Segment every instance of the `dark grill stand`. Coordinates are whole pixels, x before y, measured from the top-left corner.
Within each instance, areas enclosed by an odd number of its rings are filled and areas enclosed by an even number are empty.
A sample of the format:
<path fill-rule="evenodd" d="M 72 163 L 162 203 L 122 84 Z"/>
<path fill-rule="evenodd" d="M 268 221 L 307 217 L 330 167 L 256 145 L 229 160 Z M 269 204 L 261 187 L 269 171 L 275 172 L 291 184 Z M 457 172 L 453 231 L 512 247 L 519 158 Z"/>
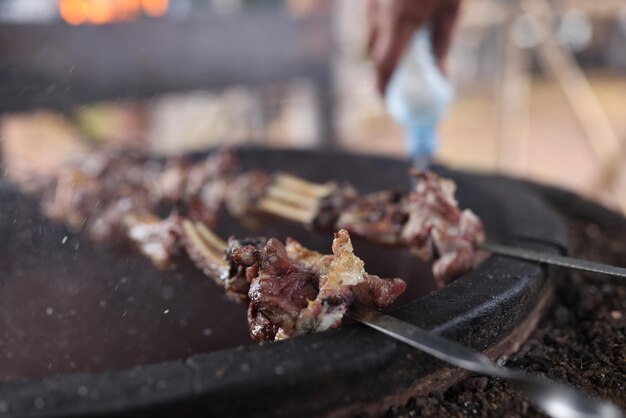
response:
<path fill-rule="evenodd" d="M 68 374 L 40 379 L 8 382 L 0 386 L 0 411 L 21 416 L 164 416 L 205 416 L 274 415 L 286 417 L 308 415 L 348 416 L 363 412 L 382 413 L 389 405 L 404 402 L 409 396 L 448 386 L 462 375 L 427 356 L 361 326 L 349 325 L 337 330 L 262 346 L 248 346 L 195 355 L 180 360 L 97 374 Z M 431 293 L 396 310 L 394 315 L 483 351 L 494 357 L 514 351 L 533 328 L 549 297 L 551 286 L 546 270 L 536 264 L 491 256 L 475 270 L 443 289 Z M 458 195 L 461 206 L 473 208 L 484 220 L 488 232 L 494 239 L 555 253 L 565 247 L 565 232 L 561 220 L 544 202 L 521 184 L 508 179 L 438 169 L 444 174 L 453 178 L 459 186 Z M 344 154 L 289 151 L 253 150 L 241 152 L 244 166 L 265 169 L 282 169 L 314 180 L 343 179 L 352 181 L 362 193 L 407 183 L 405 163 L 386 158 L 358 157 Z M 3 237 L 10 237 L 12 214 L 5 214 L 0 220 Z M 14 192 L 5 186 L 0 199 L 3 203 L 15 198 Z"/>

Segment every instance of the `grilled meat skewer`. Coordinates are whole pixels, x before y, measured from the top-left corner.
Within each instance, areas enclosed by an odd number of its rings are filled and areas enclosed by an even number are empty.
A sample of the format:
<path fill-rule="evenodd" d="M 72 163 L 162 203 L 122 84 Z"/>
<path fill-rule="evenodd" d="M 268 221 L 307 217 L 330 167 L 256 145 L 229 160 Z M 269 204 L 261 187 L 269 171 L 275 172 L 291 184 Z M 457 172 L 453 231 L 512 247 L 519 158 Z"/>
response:
<path fill-rule="evenodd" d="M 231 298 L 239 302 L 248 304 L 248 320 L 251 336 L 257 342 L 283 339 L 302 334 L 322 331 L 339 326 L 344 315 L 354 300 L 371 307 L 382 308 L 392 303 L 407 287 L 402 279 L 385 279 L 365 273 L 363 261 L 354 255 L 348 231 L 340 230 L 333 240 L 332 255 L 324 255 L 308 249 L 290 238 L 285 244 L 275 238 L 229 239 L 228 243 L 212 240 L 213 244 L 220 243 L 223 257 L 219 262 L 216 257 L 218 247 L 196 238 L 188 240 L 191 245 L 183 245 L 194 262 L 226 290 Z M 207 228 L 200 224 L 184 221 L 183 234 L 188 237 L 202 237 L 201 230 Z"/>
<path fill-rule="evenodd" d="M 340 326 L 343 316 L 354 300 L 371 307 L 382 308 L 392 303 L 406 288 L 405 282 L 399 278 L 385 279 L 365 273 L 363 261 L 354 255 L 348 231 L 342 230 L 335 234 L 331 255 L 326 255 L 307 249 L 296 241 L 288 238 L 285 244 L 275 238 L 266 239 L 261 237 L 238 239 L 231 237 L 226 243 L 203 224 L 180 215 L 173 215 L 161 220 L 151 215 L 127 218 L 130 237 L 136 248 L 156 265 L 162 268 L 179 249 L 186 253 L 196 266 L 225 290 L 231 300 L 248 305 L 248 320 L 251 336 L 257 342 L 288 338 L 296 335 L 322 331 Z"/>
<path fill-rule="evenodd" d="M 162 165 L 127 150 L 110 149 L 95 154 L 91 157 L 63 169 L 49 180 L 36 182 L 36 187 L 28 187 L 35 179 L 29 176 L 23 180 L 27 184 L 20 184 L 21 189 L 29 191 L 40 198 L 43 211 L 51 219 L 64 223 L 74 231 L 86 230 L 92 239 L 98 242 L 115 245 L 128 244 L 128 231 L 127 218 L 141 218 L 158 211 L 167 213 L 182 206 L 187 216 L 193 219 L 210 225 L 214 224 L 223 201 L 227 185 L 231 182 L 238 170 L 234 154 L 227 150 L 220 150 L 210 154 L 204 160 L 194 163 L 181 158 L 172 159 Z"/>
<path fill-rule="evenodd" d="M 355 236 L 383 244 L 408 246 L 425 261 L 435 261 L 434 273 L 441 287 L 470 269 L 474 263 L 475 245 L 483 241 L 482 227 L 478 218 L 469 211 L 460 211 L 454 197 L 454 184 L 431 173 L 415 174 L 418 186 L 409 194 L 391 190 L 360 196 L 350 185 L 333 183 L 317 184 L 283 173 L 269 174 L 257 171 L 237 175 L 238 169 L 234 154 L 222 150 L 211 154 L 201 161 L 193 163 L 181 158 L 171 159 L 161 166 L 137 154 L 112 151 L 100 153 L 75 167 L 66 170 L 41 190 L 43 208 L 51 218 L 64 221 L 74 230 L 86 228 L 93 240 L 104 243 L 134 245 L 129 228 L 134 225 L 133 234 L 158 233 L 171 235 L 172 222 L 165 228 L 156 225 L 151 213 L 176 210 L 191 221 L 212 227 L 222 206 L 226 206 L 230 213 L 244 221 L 254 212 L 268 213 L 315 229 L 332 231 L 344 228 Z M 151 256 L 157 266 L 166 265 L 169 253 L 175 250 L 174 245 L 170 250 L 161 248 Z M 140 244 L 140 251 L 157 251 L 157 247 Z"/>
<path fill-rule="evenodd" d="M 483 242 L 484 232 L 480 220 L 469 210 L 461 211 L 454 197 L 455 187 L 454 182 L 441 178 L 431 172 L 411 174 L 417 179 L 415 189 L 408 195 L 395 191 L 383 191 L 364 196 L 335 199 L 339 204 L 333 211 L 338 214 L 333 226 L 337 228 L 342 228 L 357 236 L 386 245 L 401 245 L 410 247 L 419 257 L 426 261 L 434 261 L 433 271 L 439 285 L 442 286 L 471 269 L 475 262 L 475 246 Z M 275 191 L 262 199 L 257 207 L 261 211 L 289 220 L 313 226 L 320 207 L 320 199 L 303 199 L 302 195 L 278 184 L 279 192 Z"/>

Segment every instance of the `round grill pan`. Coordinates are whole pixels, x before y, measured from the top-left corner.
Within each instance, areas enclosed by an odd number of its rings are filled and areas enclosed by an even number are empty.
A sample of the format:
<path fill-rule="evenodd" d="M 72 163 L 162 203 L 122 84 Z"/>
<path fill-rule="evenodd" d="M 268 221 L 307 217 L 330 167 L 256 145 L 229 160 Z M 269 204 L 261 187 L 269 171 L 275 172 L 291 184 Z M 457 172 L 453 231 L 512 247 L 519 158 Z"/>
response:
<path fill-rule="evenodd" d="M 357 414 L 379 414 L 410 396 L 450 386 L 462 373 L 400 343 L 356 324 L 347 324 L 340 329 L 260 346 L 247 342 L 243 310 L 223 300 L 220 290 L 181 260 L 176 270 L 160 273 L 136 255 L 90 245 L 88 241 L 46 221 L 37 214 L 36 203 L 19 195 L 11 186 L 3 183 L 0 189 L 0 282 L 3 286 L 0 298 L 3 314 L 0 337 L 4 355 L 11 343 L 14 368 L 0 377 L 0 416 L 190 417 L 221 416 L 351 416 Z M 400 252 L 357 242 L 356 249 L 371 273 L 400 273 L 418 297 L 393 311 L 399 318 L 437 332 L 495 357 L 515 350 L 535 325 L 551 291 L 548 271 L 537 264 L 491 256 L 476 269 L 443 289 L 434 291 L 428 267 Z M 436 171 L 457 181 L 460 206 L 472 208 L 483 220 L 490 239 L 557 253 L 565 248 L 565 229 L 559 217 L 523 184 L 502 177 L 467 173 L 435 167 Z M 364 193 L 398 186 L 409 187 L 406 161 L 333 152 L 238 149 L 245 169 L 284 170 L 314 181 L 348 180 Z M 290 235 L 317 249 L 328 250 L 330 237 L 312 234 L 292 225 L 269 223 L 251 231 L 225 218 L 216 231 L 223 236 L 251 232 Z M 48 331 L 36 337 L 34 328 Z M 47 361 L 53 373 L 43 370 Z"/>

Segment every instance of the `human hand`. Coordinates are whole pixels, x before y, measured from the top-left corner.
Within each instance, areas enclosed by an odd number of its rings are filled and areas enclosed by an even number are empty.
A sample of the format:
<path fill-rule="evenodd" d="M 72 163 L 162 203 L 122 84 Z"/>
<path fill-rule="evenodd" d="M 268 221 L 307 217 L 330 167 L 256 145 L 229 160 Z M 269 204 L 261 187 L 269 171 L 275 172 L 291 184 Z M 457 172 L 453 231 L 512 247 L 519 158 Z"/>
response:
<path fill-rule="evenodd" d="M 367 25 L 368 29 L 367 44 L 368 55 L 373 59 L 376 71 L 376 81 L 379 91 L 383 93 L 392 74 L 408 42 L 417 28 L 424 24 L 431 24 L 433 29 L 432 38 L 433 50 L 437 63 L 445 74 L 445 57 L 450 44 L 451 36 L 461 0 L 367 0 Z"/>

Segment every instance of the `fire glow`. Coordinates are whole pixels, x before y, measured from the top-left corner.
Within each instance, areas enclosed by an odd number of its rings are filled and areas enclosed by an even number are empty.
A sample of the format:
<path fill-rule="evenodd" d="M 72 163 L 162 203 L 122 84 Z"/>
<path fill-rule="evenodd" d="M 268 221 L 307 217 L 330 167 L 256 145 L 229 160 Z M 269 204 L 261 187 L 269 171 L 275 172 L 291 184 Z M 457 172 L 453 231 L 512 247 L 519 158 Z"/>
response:
<path fill-rule="evenodd" d="M 163 16 L 167 11 L 169 4 L 169 0 L 59 0 L 59 11 L 60 15 L 64 21 L 72 25 L 92 24 L 97 25 L 118 22 L 132 21 L 142 15 L 157 18 Z"/>

